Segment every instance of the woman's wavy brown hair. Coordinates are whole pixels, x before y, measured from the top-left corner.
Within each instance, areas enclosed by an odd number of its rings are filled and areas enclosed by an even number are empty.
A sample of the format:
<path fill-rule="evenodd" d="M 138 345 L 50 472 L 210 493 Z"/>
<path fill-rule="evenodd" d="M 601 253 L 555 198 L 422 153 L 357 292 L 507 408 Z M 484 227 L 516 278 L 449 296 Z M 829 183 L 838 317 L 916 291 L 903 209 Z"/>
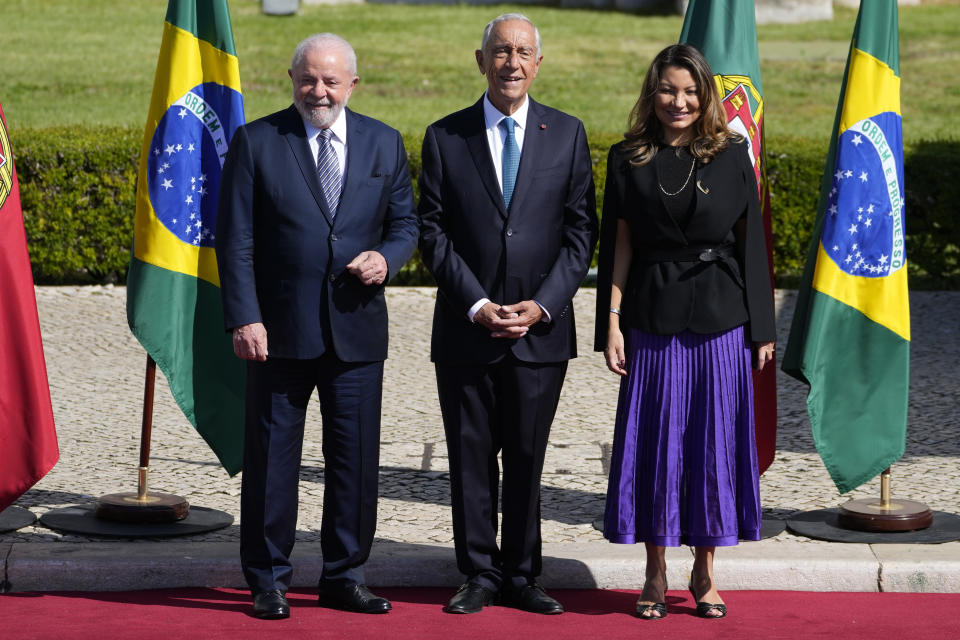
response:
<path fill-rule="evenodd" d="M 693 136 L 689 145 L 690 153 L 702 163 L 707 163 L 718 153 L 727 147 L 731 139 L 739 136 L 728 129 L 727 121 L 709 64 L 703 56 L 695 47 L 685 44 L 676 44 L 663 49 L 653 60 L 645 77 L 640 95 L 629 116 L 628 129 L 624 135 L 626 142 L 626 150 L 631 152 L 630 165 L 641 166 L 649 162 L 663 143 L 663 127 L 655 113 L 653 102 L 659 87 L 662 75 L 668 67 L 679 67 L 689 71 L 697 86 L 700 116 L 693 124 Z"/>

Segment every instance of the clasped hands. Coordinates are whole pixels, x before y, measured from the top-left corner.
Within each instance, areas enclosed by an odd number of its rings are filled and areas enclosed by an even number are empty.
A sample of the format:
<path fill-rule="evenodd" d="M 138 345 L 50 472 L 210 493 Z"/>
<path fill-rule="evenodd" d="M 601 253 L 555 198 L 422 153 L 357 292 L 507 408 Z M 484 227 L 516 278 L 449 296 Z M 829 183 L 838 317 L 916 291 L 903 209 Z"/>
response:
<path fill-rule="evenodd" d="M 484 304 L 474 315 L 474 322 L 483 326 L 489 330 L 491 337 L 517 339 L 523 337 L 528 331 L 530 326 L 540 321 L 543 317 L 543 309 L 531 299 L 508 305 L 501 305 L 491 302 Z"/>
<path fill-rule="evenodd" d="M 264 362 L 268 356 L 267 341 L 267 333 L 263 323 L 257 322 L 235 327 L 232 332 L 233 340 L 233 348 L 236 356 L 242 359 Z M 371 250 L 362 252 L 346 265 L 346 271 L 358 278 L 363 285 L 380 285 L 385 281 L 388 271 L 388 267 L 384 257 L 379 252 Z"/>

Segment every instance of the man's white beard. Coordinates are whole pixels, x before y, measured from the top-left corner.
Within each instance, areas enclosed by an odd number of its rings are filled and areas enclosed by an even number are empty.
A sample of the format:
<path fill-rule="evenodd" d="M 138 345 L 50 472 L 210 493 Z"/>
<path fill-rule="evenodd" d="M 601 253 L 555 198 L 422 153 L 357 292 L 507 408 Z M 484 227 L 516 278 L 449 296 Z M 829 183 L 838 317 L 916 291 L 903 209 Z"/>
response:
<path fill-rule="evenodd" d="M 339 116 L 343 109 L 347 103 L 346 99 L 342 104 L 331 107 L 317 108 L 311 108 L 307 106 L 305 102 L 294 97 L 294 104 L 298 111 L 304 119 L 312 125 L 320 129 L 328 128 Z"/>

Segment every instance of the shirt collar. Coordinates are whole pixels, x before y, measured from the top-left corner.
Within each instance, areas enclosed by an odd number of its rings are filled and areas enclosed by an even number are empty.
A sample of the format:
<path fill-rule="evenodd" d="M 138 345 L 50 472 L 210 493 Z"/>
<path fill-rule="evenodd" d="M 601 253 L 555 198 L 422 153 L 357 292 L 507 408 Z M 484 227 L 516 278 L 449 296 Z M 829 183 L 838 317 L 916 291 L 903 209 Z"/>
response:
<path fill-rule="evenodd" d="M 490 101 L 486 91 L 483 100 L 483 106 L 485 125 L 486 129 L 495 129 L 499 124 L 501 120 L 508 116 L 499 111 Z M 529 97 L 525 96 L 523 102 L 517 110 L 511 116 L 514 120 L 517 126 L 524 130 L 527 119 L 527 114 L 529 106 Z"/>
<path fill-rule="evenodd" d="M 329 127 L 333 133 L 333 137 L 345 145 L 346 143 L 347 126 L 346 121 L 346 107 L 340 113 L 335 121 Z M 306 133 L 307 139 L 315 139 L 321 130 L 302 118 Z"/>

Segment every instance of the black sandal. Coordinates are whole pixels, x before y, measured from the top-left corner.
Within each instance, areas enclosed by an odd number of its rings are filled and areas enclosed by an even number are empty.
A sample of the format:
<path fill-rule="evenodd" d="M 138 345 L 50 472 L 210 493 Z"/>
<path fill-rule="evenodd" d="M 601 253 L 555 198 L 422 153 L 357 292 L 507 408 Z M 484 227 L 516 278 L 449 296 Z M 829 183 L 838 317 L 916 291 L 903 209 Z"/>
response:
<path fill-rule="evenodd" d="M 688 584 L 689 591 L 694 599 L 696 607 L 696 615 L 701 618 L 712 619 L 719 619 L 724 618 L 727 614 L 727 609 L 725 604 L 719 603 L 698 602 L 692 583 Z M 718 615 L 710 615 L 714 612 L 720 613 Z"/>
<path fill-rule="evenodd" d="M 710 619 L 719 619 L 724 618 L 727 614 L 727 610 L 725 604 L 716 603 L 696 602 L 696 614 L 698 617 Z M 713 612 L 718 612 L 720 615 L 712 615 Z"/>
<path fill-rule="evenodd" d="M 636 605 L 636 616 L 644 620 L 658 620 L 666 617 L 667 613 L 666 606 L 664 602 L 653 603 L 649 604 L 641 604 L 639 601 Z M 650 612 L 658 614 L 659 615 L 646 615 Z"/>

